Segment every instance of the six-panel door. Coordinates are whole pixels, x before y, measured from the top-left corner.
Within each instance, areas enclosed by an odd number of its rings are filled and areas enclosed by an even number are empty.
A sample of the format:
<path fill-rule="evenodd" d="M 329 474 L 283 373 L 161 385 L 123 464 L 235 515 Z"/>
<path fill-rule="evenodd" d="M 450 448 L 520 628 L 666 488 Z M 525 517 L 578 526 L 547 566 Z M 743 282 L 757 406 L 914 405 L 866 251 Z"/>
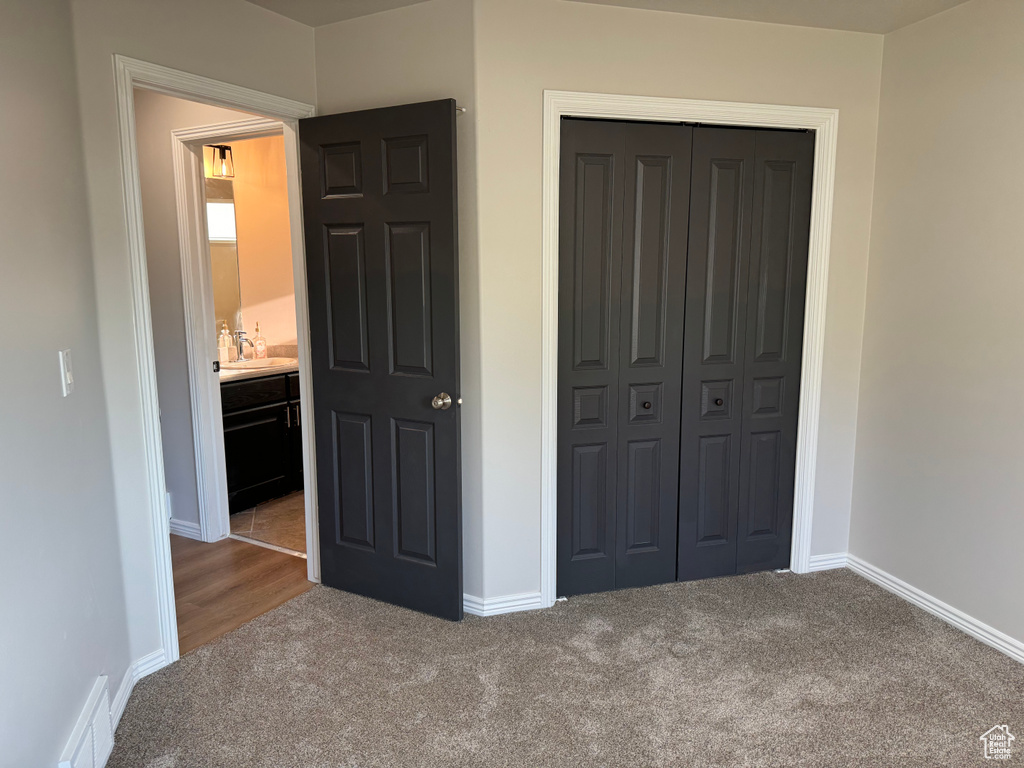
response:
<path fill-rule="evenodd" d="M 300 120 L 301 159 L 313 378 L 312 384 L 316 439 L 322 583 L 456 620 L 462 616 L 461 503 L 459 412 L 459 328 L 456 242 L 455 105 L 452 100 L 433 102 Z M 444 392 L 454 404 L 437 410 L 431 401 Z"/>

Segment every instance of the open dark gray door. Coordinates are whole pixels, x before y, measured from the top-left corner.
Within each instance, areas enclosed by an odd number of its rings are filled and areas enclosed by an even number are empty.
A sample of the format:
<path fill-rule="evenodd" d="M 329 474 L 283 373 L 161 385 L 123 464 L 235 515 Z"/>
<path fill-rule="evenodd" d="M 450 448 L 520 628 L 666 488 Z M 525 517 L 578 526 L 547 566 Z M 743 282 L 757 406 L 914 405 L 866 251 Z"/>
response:
<path fill-rule="evenodd" d="M 446 100 L 306 119 L 299 124 L 313 379 L 321 568 L 323 584 L 451 619 L 462 618 L 462 575 L 456 188 L 455 101 Z"/>

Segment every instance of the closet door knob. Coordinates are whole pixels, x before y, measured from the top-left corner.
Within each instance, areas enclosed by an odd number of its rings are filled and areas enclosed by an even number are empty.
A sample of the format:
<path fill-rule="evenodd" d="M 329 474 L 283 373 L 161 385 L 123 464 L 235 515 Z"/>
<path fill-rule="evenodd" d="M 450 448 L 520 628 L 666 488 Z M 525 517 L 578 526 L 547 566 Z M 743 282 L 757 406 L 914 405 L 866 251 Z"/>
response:
<path fill-rule="evenodd" d="M 720 398 L 716 398 L 718 399 L 715 399 L 714 404 L 717 406 L 723 406 L 724 404 L 724 399 Z"/>
<path fill-rule="evenodd" d="M 651 409 L 652 405 L 653 404 L 649 401 L 645 401 L 642 405 L 644 409 L 648 409 L 647 410 Z"/>

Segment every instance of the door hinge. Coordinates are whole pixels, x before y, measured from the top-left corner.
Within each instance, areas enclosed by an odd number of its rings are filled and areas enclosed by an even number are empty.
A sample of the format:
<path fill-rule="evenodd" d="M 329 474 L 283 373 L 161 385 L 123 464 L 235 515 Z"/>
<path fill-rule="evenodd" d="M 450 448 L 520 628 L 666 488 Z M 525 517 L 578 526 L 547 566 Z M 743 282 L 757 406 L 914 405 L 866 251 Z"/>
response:
<path fill-rule="evenodd" d="M 213 372 L 218 373 L 220 372 L 220 362 L 218 361 L 213 361 L 212 365 L 213 367 Z"/>

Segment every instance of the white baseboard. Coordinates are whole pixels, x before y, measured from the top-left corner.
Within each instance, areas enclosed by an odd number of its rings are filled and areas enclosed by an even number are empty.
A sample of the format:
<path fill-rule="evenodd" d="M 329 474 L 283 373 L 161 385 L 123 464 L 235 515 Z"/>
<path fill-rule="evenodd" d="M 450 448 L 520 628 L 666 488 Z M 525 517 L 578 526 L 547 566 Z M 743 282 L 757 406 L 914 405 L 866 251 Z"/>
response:
<path fill-rule="evenodd" d="M 116 730 L 133 689 L 137 682 L 148 675 L 168 665 L 164 651 L 161 649 L 139 659 L 127 670 L 121 683 L 115 695 L 110 709 L 112 730 Z"/>
<path fill-rule="evenodd" d="M 199 541 L 203 540 L 200 527 L 197 523 L 175 519 L 171 518 L 169 522 L 170 533 Z"/>
<path fill-rule="evenodd" d="M 812 572 L 844 568 L 848 565 L 848 557 L 847 553 L 831 553 L 833 554 L 813 555 L 810 558 L 808 572 Z"/>
<path fill-rule="evenodd" d="M 60 758 L 59 768 L 103 768 L 113 750 L 113 728 L 107 676 L 101 676 L 96 680 Z"/>
<path fill-rule="evenodd" d="M 1020 663 L 1024 663 L 1024 643 L 980 621 L 853 555 L 848 555 L 848 568 L 885 589 L 948 623 L 967 634 L 1005 654 Z"/>
<path fill-rule="evenodd" d="M 469 614 L 477 616 L 492 616 L 507 613 L 539 609 L 545 607 L 540 592 L 535 592 L 488 598 L 482 598 L 466 594 L 464 596 L 464 611 Z"/>
<path fill-rule="evenodd" d="M 109 683 L 107 675 L 97 679 L 62 754 L 58 768 L 103 768 L 112 752 L 115 732 L 135 684 L 145 676 L 167 665 L 165 652 L 161 649 L 136 661 L 127 669 L 112 702 L 109 693 Z"/>

